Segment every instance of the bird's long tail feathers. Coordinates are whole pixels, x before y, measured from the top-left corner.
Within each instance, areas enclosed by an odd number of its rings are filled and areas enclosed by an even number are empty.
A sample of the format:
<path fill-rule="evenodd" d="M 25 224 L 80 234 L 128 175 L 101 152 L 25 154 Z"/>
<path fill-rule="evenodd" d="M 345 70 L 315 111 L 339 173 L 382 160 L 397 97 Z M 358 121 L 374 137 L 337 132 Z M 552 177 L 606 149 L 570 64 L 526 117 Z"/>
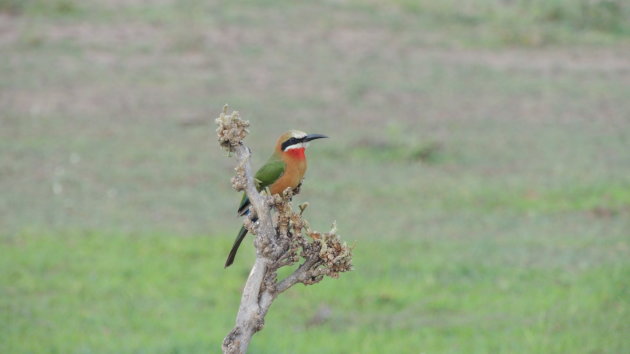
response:
<path fill-rule="evenodd" d="M 240 230 L 235 240 L 224 266 L 226 268 L 230 266 L 234 261 L 237 252 L 240 245 L 247 233 L 247 229 L 243 226 Z"/>

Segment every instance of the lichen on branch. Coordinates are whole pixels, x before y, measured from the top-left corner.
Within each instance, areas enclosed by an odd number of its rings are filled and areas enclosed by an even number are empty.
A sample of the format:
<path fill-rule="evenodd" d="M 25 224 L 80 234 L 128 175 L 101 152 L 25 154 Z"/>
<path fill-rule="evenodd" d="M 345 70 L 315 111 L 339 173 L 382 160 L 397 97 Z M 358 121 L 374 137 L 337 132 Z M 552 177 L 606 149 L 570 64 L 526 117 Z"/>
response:
<path fill-rule="evenodd" d="M 282 195 L 274 195 L 273 205 L 277 212 L 276 217 L 276 222 L 279 238 L 286 250 L 277 260 L 279 266 L 291 266 L 301 259 L 309 260 L 309 266 L 310 277 L 308 281 L 299 280 L 306 285 L 313 284 L 321 280 L 324 275 L 337 278 L 340 273 L 352 270 L 352 248 L 342 241 L 337 234 L 336 222 L 328 233 L 323 233 L 312 231 L 308 222 L 302 217 L 303 207 L 299 214 L 293 210 L 291 203 L 292 193 L 288 188 Z"/>
<path fill-rule="evenodd" d="M 250 124 L 249 121 L 243 120 L 241 119 L 238 111 L 234 111 L 230 114 L 228 114 L 228 105 L 225 105 L 221 114 L 215 121 L 219 127 L 216 130 L 220 146 L 225 150 L 229 152 L 234 152 L 235 148 L 240 145 L 249 132 L 248 128 Z"/>

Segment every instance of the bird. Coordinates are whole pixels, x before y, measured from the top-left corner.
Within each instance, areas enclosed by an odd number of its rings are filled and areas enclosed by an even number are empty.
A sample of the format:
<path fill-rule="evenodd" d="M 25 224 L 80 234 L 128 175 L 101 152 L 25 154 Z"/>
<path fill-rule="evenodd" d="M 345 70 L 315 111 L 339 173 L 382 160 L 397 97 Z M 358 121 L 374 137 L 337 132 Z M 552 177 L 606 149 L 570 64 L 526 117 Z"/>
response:
<path fill-rule="evenodd" d="M 288 188 L 297 189 L 301 184 L 307 169 L 307 165 L 305 151 L 308 146 L 310 141 L 323 138 L 328 138 L 328 136 L 320 134 L 308 134 L 302 131 L 296 130 L 289 130 L 280 136 L 276 141 L 274 151 L 267 161 L 256 173 L 254 178 L 256 185 L 257 191 L 268 190 L 271 195 L 279 194 Z M 236 238 L 225 263 L 225 268 L 229 267 L 233 262 L 239 247 L 248 231 L 243 225 Z M 244 216 L 249 214 L 250 210 L 250 200 L 244 192 L 237 211 L 239 216 Z M 251 219 L 255 222 L 257 218 Z"/>

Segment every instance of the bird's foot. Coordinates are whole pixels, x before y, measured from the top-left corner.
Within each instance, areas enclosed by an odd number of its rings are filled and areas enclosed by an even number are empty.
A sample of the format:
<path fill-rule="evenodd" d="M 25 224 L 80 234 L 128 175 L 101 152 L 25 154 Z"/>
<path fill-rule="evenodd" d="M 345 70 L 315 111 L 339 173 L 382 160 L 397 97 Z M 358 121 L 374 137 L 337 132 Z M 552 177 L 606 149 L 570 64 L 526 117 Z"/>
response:
<path fill-rule="evenodd" d="M 300 213 L 299 215 L 302 216 L 302 215 L 306 209 L 309 205 L 309 203 L 307 202 L 305 202 L 299 205 Z"/>

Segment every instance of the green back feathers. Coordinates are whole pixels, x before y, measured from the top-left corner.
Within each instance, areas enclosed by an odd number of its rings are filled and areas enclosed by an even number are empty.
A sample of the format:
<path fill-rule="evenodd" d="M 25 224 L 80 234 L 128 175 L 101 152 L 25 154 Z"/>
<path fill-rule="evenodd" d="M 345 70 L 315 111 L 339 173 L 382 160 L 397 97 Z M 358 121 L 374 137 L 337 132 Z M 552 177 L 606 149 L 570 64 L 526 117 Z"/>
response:
<path fill-rule="evenodd" d="M 272 184 L 281 177 L 285 170 L 285 163 L 274 153 L 269 159 L 256 173 L 254 177 L 258 192 Z M 245 192 L 239 205 L 238 210 L 238 215 L 244 215 L 245 212 L 250 203 Z"/>
<path fill-rule="evenodd" d="M 259 191 L 263 189 L 272 184 L 281 177 L 284 172 L 286 164 L 282 160 L 270 159 L 267 163 L 260 168 L 255 175 L 256 184 Z"/>

